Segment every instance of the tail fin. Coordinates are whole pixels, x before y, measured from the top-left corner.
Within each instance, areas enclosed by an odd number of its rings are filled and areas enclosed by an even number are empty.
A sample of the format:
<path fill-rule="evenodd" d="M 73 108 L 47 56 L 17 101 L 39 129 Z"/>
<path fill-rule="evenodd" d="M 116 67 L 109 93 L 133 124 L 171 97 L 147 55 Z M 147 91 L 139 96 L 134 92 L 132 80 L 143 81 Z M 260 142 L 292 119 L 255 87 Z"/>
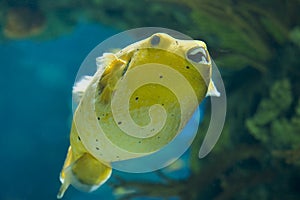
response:
<path fill-rule="evenodd" d="M 73 160 L 72 151 L 70 146 L 68 152 L 60 177 L 60 180 L 62 184 L 58 193 L 57 198 L 61 199 L 70 184 L 79 190 L 87 192 L 91 192 L 97 189 L 110 178 L 112 172 L 112 168 L 102 163 L 91 155 L 90 153 L 85 153 L 80 157 L 77 160 Z"/>

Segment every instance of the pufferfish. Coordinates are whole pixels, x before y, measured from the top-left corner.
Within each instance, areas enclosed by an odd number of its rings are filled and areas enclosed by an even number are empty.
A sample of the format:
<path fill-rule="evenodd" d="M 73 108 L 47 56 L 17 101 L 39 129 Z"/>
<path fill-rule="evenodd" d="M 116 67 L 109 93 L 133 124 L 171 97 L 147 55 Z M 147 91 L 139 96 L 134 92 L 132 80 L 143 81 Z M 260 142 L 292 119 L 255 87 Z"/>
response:
<path fill-rule="evenodd" d="M 205 43 L 197 40 L 180 40 L 163 33 L 156 33 L 147 38 L 132 44 L 114 53 L 105 53 L 100 57 L 96 59 L 97 71 L 93 76 L 87 76 L 75 84 L 73 88 L 73 95 L 78 102 L 78 107 L 74 113 L 70 137 L 70 146 L 60 176 L 61 186 L 57 198 L 61 199 L 70 184 L 80 190 L 90 192 L 96 190 L 109 179 L 112 173 L 111 163 L 149 155 L 160 150 L 176 137 L 185 126 L 205 96 L 220 96 L 211 78 L 212 72 L 212 62 Z"/>

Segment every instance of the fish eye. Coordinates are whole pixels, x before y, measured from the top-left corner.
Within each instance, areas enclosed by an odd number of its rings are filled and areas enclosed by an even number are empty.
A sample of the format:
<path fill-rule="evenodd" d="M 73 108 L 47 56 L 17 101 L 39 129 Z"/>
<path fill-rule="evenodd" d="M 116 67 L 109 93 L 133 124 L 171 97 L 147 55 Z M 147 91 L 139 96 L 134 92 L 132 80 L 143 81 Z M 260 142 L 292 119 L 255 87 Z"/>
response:
<path fill-rule="evenodd" d="M 150 42 L 151 42 L 151 45 L 155 46 L 159 44 L 160 42 L 160 37 L 156 35 L 153 35 Z"/>
<path fill-rule="evenodd" d="M 187 58 L 192 61 L 196 63 L 208 64 L 209 63 L 208 58 L 208 56 L 204 48 L 203 48 L 199 46 L 195 47 L 194 47 L 188 50 L 187 54 Z"/>

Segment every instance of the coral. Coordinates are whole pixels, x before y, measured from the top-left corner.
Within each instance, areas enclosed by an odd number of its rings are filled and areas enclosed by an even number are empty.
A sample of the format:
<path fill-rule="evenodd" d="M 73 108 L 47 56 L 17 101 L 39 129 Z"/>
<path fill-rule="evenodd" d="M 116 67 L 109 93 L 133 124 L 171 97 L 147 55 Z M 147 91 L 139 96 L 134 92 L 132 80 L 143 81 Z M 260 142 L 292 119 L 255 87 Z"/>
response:
<path fill-rule="evenodd" d="M 12 38 L 22 38 L 39 34 L 43 29 L 45 25 L 45 18 L 43 15 L 43 13 L 38 10 L 27 7 L 18 7 L 16 8 L 12 8 L 7 11 L 5 24 L 4 29 L 4 33 L 7 37 Z"/>
<path fill-rule="evenodd" d="M 30 30 L 31 26 L 28 21 L 24 21 L 32 16 L 32 8 L 38 8 L 40 16 L 36 16 L 30 21 L 35 21 L 40 20 L 44 22 L 44 31 L 35 32 L 36 39 L 50 39 L 72 31 L 77 24 L 82 23 L 99 23 L 121 30 L 138 27 L 157 26 L 181 30 L 190 25 L 190 20 L 188 15 L 189 9 L 178 5 L 153 1 L 131 1 L 109 0 L 96 0 L 82 1 L 78 0 L 72 1 L 68 0 L 51 2 L 47 0 L 17 1 L 3 0 L 5 1 L 0 2 L 0 14 L 9 12 L 9 10 L 20 7 L 28 10 L 31 12 L 18 14 L 18 12 L 12 11 L 16 15 L 25 17 L 19 21 L 14 22 L 12 27 L 16 25 L 22 28 L 22 33 Z M 0 18 L 0 24 L 6 24 L 6 21 Z M 22 34 L 22 37 L 29 37 L 33 34 Z M 7 39 L 8 33 L 5 37 L 0 38 L 0 41 Z M 5 28 L 0 26 L 3 33 Z M 148 9 L 141 9 L 146 7 Z M 7 17 L 3 16 L 5 20 Z"/>

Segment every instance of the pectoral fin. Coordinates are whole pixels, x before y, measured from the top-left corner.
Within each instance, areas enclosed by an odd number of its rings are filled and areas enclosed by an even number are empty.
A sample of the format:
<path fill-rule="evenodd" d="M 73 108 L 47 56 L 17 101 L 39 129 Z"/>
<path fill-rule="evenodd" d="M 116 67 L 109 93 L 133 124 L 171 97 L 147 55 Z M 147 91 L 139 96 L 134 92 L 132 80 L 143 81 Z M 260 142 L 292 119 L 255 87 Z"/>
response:
<path fill-rule="evenodd" d="M 209 84 L 208 89 L 206 96 L 214 96 L 219 97 L 220 95 L 220 93 L 217 89 L 212 79 L 211 79 Z"/>

